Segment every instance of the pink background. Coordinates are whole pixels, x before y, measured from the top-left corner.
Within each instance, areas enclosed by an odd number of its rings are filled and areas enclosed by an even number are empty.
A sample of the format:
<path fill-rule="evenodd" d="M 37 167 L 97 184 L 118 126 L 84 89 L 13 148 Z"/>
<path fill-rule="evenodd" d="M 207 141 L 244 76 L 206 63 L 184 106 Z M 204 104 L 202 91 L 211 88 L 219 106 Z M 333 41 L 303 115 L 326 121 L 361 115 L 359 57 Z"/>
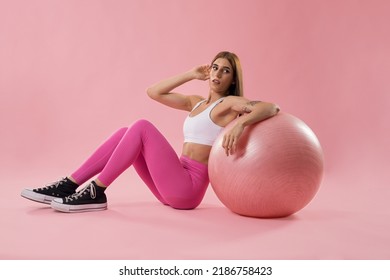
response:
<path fill-rule="evenodd" d="M 0 259 L 390 259 L 389 167 L 390 43 L 390 2 L 385 0 L 301 1 L 219 0 L 210 1 L 150 0 L 116 1 L 0 0 L 0 105 L 1 145 L 0 170 L 3 187 L 0 199 Z M 158 204 L 132 169 L 122 175 L 109 189 L 109 211 L 71 215 L 56 213 L 44 205 L 37 205 L 20 197 L 20 191 L 26 187 L 36 187 L 69 174 L 114 130 L 139 118 L 149 119 L 164 133 L 179 153 L 182 141 L 181 126 L 186 113 L 164 107 L 147 98 L 145 91 L 147 86 L 161 79 L 210 61 L 219 50 L 229 50 L 238 54 L 243 65 L 245 95 L 250 99 L 276 102 L 284 110 L 304 120 L 317 135 L 324 149 L 326 164 L 324 181 L 318 194 L 308 206 L 293 216 L 284 219 L 264 220 L 237 216 L 222 206 L 210 187 L 202 205 L 196 211 L 178 211 Z M 194 81 L 180 88 L 183 93 L 207 95 L 207 82 Z"/>

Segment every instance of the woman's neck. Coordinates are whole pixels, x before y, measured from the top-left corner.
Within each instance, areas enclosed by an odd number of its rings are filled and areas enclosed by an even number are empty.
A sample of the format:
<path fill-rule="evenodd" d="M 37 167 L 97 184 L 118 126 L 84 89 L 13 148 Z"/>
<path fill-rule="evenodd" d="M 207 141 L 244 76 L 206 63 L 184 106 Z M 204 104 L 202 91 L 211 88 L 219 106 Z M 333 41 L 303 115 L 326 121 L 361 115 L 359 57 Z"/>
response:
<path fill-rule="evenodd" d="M 206 104 L 212 103 L 221 98 L 226 96 L 226 94 L 222 94 L 210 91 L 209 96 L 206 100 Z"/>

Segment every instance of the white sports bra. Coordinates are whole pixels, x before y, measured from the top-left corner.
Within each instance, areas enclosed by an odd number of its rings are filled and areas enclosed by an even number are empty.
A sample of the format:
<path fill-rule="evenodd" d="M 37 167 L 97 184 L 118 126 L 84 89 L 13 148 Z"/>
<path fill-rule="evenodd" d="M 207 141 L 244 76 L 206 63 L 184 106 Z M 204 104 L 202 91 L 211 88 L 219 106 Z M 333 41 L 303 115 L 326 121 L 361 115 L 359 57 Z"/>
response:
<path fill-rule="evenodd" d="M 184 138 L 184 142 L 188 142 L 212 146 L 217 137 L 223 128 L 212 121 L 210 114 L 213 108 L 221 102 L 223 101 L 224 97 L 216 101 L 203 111 L 197 115 L 193 116 L 188 115 L 184 122 L 183 128 Z M 201 104 L 207 100 L 202 100 L 195 105 L 191 112 L 201 105 Z"/>

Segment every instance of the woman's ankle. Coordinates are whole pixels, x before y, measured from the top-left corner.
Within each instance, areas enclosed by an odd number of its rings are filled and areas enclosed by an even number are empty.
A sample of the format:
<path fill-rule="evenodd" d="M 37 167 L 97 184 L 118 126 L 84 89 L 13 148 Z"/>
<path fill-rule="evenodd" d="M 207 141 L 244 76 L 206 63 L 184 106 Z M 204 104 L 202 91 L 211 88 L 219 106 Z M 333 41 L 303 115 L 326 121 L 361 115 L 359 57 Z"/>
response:
<path fill-rule="evenodd" d="M 74 183 L 78 185 L 80 184 L 71 176 L 66 177 L 69 178 L 67 179 Z"/>
<path fill-rule="evenodd" d="M 107 186 L 98 179 L 94 180 L 94 182 L 95 182 L 97 186 L 104 188 L 107 188 Z"/>

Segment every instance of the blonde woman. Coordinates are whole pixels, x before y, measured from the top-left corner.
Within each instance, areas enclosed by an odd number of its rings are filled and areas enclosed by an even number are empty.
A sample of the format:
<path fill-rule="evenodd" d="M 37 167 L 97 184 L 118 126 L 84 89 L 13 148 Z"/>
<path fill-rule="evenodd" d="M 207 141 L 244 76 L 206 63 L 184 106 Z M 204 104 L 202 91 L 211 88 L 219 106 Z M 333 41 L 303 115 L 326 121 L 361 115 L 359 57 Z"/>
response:
<path fill-rule="evenodd" d="M 51 204 L 52 208 L 64 212 L 77 212 L 101 210 L 107 209 L 107 199 L 105 191 L 123 171 L 133 166 L 139 175 L 157 199 L 162 203 L 177 209 L 194 209 L 201 203 L 209 183 L 207 164 L 212 145 L 225 126 L 238 117 L 238 121 L 230 130 L 225 133 L 222 144 L 227 156 L 233 153 L 243 131 L 245 127 L 273 116 L 279 111 L 278 106 L 272 103 L 251 101 L 243 97 L 242 71 L 238 57 L 232 52 L 220 52 L 215 56 L 210 65 L 202 65 L 185 72 L 159 82 L 149 87 L 147 93 L 149 97 L 160 103 L 173 108 L 189 112 L 183 126 L 184 140 L 182 153 L 179 157 L 166 139 L 153 124 L 145 120 L 138 120 L 129 127 L 125 127 L 118 130 L 112 135 L 77 169 L 67 177 L 56 182 L 40 188 L 23 190 L 21 196 L 37 202 Z M 209 91 L 206 98 L 199 95 L 185 95 L 174 91 L 178 86 L 193 80 L 209 81 Z M 97 178 L 78 191 L 76 189 L 97 174 Z"/>

